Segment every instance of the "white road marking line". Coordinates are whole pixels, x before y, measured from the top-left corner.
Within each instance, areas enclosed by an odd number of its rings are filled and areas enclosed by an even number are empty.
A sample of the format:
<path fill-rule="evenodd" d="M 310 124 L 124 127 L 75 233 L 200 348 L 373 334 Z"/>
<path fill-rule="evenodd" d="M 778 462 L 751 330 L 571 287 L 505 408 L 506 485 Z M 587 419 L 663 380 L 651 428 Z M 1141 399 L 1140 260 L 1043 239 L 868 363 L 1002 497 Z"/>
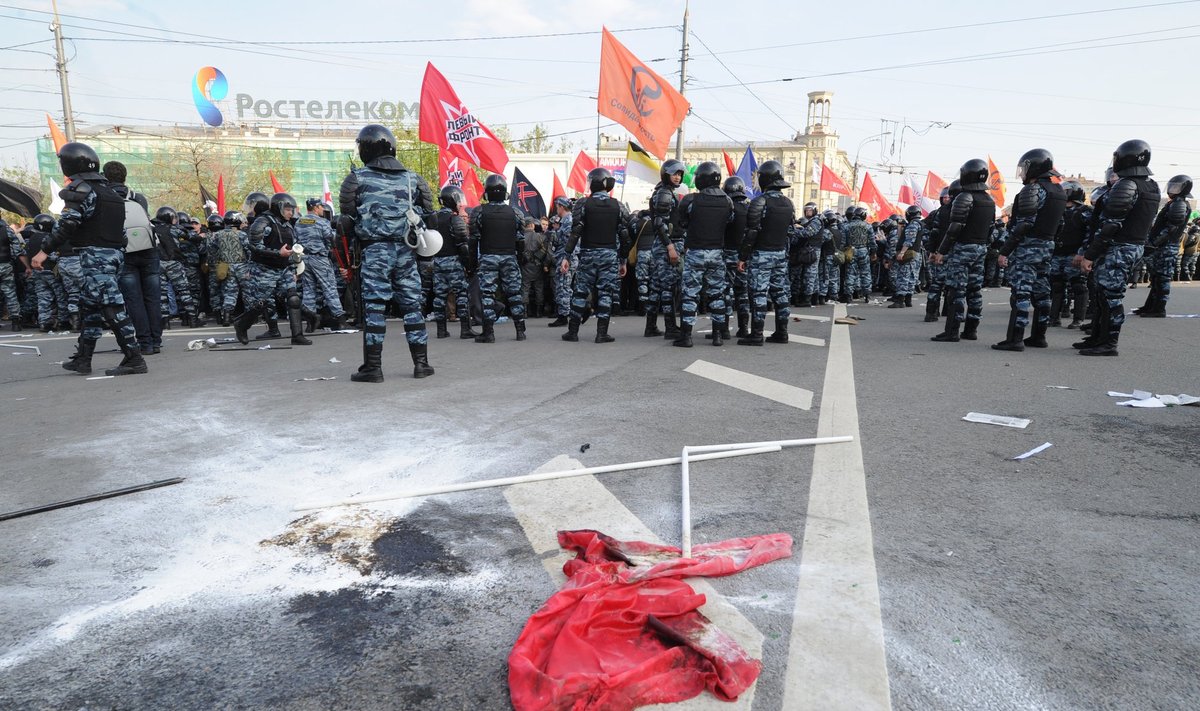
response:
<path fill-rule="evenodd" d="M 505 496 L 532 546 L 557 587 L 565 581 L 561 566 L 574 555 L 559 548 L 556 535 L 558 530 L 595 529 L 620 539 L 661 543 L 657 536 L 631 512 L 593 475 L 574 478 L 514 485 L 504 490 Z M 704 579 L 688 578 L 687 583 L 707 598 L 700 611 L 739 643 L 753 658 L 762 659 L 763 635 Z M 733 703 L 722 702 L 706 692 L 688 701 L 676 704 L 647 706 L 643 708 L 694 711 L 751 710 L 757 685 L 751 687 Z M 531 473 L 557 471 L 583 467 L 579 461 L 561 454 Z M 664 491 L 673 486 L 679 470 L 662 473 L 663 501 L 668 501 Z"/>
<path fill-rule="evenodd" d="M 851 443 L 828 445 L 815 449 L 793 622 L 782 708 L 791 710 L 890 709 L 890 696 L 873 541 L 866 491 L 849 331 L 848 327 L 832 329 L 818 425 L 818 436 L 830 436 L 835 432 L 856 437 Z M 845 307 L 835 305 L 835 317 L 845 316 Z"/>
<path fill-rule="evenodd" d="M 812 391 L 702 360 L 697 360 L 687 367 L 684 371 L 692 374 L 790 406 L 805 410 L 811 409 L 813 395 Z"/>
<path fill-rule="evenodd" d="M 789 333 L 789 342 L 822 347 L 826 346 L 826 342 L 824 339 L 793 334 Z"/>

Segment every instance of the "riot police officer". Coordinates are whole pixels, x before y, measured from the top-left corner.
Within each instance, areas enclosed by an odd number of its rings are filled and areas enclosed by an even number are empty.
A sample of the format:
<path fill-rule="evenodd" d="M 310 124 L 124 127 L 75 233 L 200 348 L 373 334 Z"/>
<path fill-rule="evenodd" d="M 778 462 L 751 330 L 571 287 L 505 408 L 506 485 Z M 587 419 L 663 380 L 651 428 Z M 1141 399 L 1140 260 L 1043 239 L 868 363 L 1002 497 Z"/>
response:
<path fill-rule="evenodd" d="M 926 231 L 919 206 L 911 205 L 906 210 L 905 217 L 907 223 L 898 236 L 895 258 L 897 262 L 895 290 L 897 299 L 889 308 L 912 307 L 912 295 L 915 289 L 922 262 L 922 253 Z"/>
<path fill-rule="evenodd" d="M 271 197 L 269 211 L 256 218 L 249 231 L 248 249 L 252 267 L 249 292 L 246 311 L 234 323 L 236 337 L 243 344 L 249 343 L 247 331 L 260 317 L 264 315 L 277 299 L 284 301 L 287 310 L 292 345 L 311 345 L 312 341 L 304 335 L 296 265 L 302 264 L 301 253 L 296 253 L 293 248 L 296 243 L 293 221 L 298 204 L 289 193 L 276 193 Z"/>
<path fill-rule="evenodd" d="M 954 197 L 961 191 L 959 182 L 956 178 L 947 188 L 943 188 L 939 197 L 939 207 L 935 208 L 924 220 L 925 226 L 928 233 L 929 282 L 926 294 L 926 307 L 925 322 L 936 322 L 940 316 L 942 291 L 944 287 L 944 266 L 932 258 L 933 254 L 939 247 L 946 228 L 949 224 L 950 206 Z"/>
<path fill-rule="evenodd" d="M 685 253 L 682 280 L 682 301 L 680 334 L 672 343 L 679 347 L 692 347 L 692 333 L 700 298 L 707 297 L 708 309 L 712 322 L 712 345 L 720 346 L 728 329 L 726 320 L 724 247 L 726 228 L 734 220 L 734 206 L 732 200 L 721 188 L 721 173 L 716 163 L 707 161 L 698 165 L 695 174 L 695 186 L 698 191 L 684 196 L 678 206 L 678 225 L 684 236 Z"/>
<path fill-rule="evenodd" d="M 494 324 L 497 319 L 495 296 L 498 289 L 502 289 L 516 332 L 516 341 L 526 341 L 526 330 L 521 267 L 525 257 L 523 221 L 525 216 L 518 208 L 507 204 L 507 183 L 503 175 L 493 174 L 486 178 L 484 188 L 487 201 L 474 210 L 469 220 L 469 253 L 476 262 L 475 271 L 478 277 L 483 310 L 482 333 L 474 339 L 478 343 L 495 343 Z"/>
<path fill-rule="evenodd" d="M 686 168 L 681 161 L 669 159 L 660 167 L 660 181 L 655 187 L 649 200 L 655 235 L 655 241 L 652 249 L 653 267 L 651 271 L 650 299 L 647 306 L 645 337 L 662 336 L 672 340 L 680 336 L 674 313 L 675 290 L 679 280 L 679 274 L 675 267 L 679 260 L 679 251 L 682 247 L 680 236 L 674 234 L 677 208 L 679 199 L 674 192 L 681 183 Z M 664 317 L 665 332 L 657 329 L 657 314 L 661 311 Z"/>
<path fill-rule="evenodd" d="M 1167 188 L 1168 203 L 1161 209 L 1149 234 L 1148 248 L 1153 247 L 1154 255 L 1148 258 L 1151 279 L 1149 308 L 1136 310 L 1138 317 L 1165 317 L 1180 246 L 1191 210 L 1188 200 L 1191 196 L 1192 180 L 1188 175 L 1176 175 L 1169 180 Z"/>
<path fill-rule="evenodd" d="M 306 202 L 306 214 L 295 221 L 294 228 L 297 242 L 304 246 L 303 259 L 305 267 L 301 275 L 302 291 L 302 311 L 308 322 L 306 331 L 312 333 L 318 322 L 317 296 L 319 292 L 324 304 L 323 308 L 335 322 L 334 328 L 340 330 L 345 328 L 345 314 L 338 292 L 334 267 L 330 255 L 335 234 L 326 216 L 324 203 L 319 198 L 308 198 Z"/>
<path fill-rule="evenodd" d="M 1074 264 L 1074 259 L 1082 247 L 1092 210 L 1085 202 L 1086 198 L 1083 187 L 1077 182 L 1069 181 L 1062 184 L 1066 200 L 1066 208 L 1063 213 L 1062 226 L 1055 238 L 1055 246 L 1049 269 L 1049 277 L 1051 286 L 1050 327 L 1061 326 L 1061 311 L 1067 300 L 1067 287 L 1071 289 L 1072 320 L 1066 328 L 1075 329 L 1080 327 L 1088 306 L 1088 291 L 1086 281 L 1079 267 Z"/>
<path fill-rule="evenodd" d="M 773 302 L 775 313 L 775 330 L 769 339 L 774 343 L 788 343 L 789 296 L 787 248 L 794 230 L 795 212 L 793 202 L 780 191 L 791 186 L 783 177 L 783 167 L 778 161 L 770 160 L 759 166 L 757 177 L 761 194 L 752 201 L 748 209 L 747 232 L 740 249 L 739 271 L 746 271 L 748 266 L 753 297 L 753 310 L 750 335 L 738 340 L 738 345 L 762 346 L 764 342 L 763 331 L 768 302 Z"/>
<path fill-rule="evenodd" d="M 726 226 L 723 254 L 726 268 L 726 318 L 720 338 L 730 340 L 729 322 L 736 308 L 738 326 L 736 334 L 737 338 L 749 337 L 750 309 L 747 274 L 738 269 L 738 252 L 747 229 L 749 203 L 744 181 L 739 176 L 731 176 L 724 181 L 723 189 L 733 202 L 733 218 Z"/>
<path fill-rule="evenodd" d="M 930 256 L 935 264 L 944 263 L 944 280 L 945 298 L 952 306 L 947 318 L 944 332 L 930 339 L 942 342 L 958 342 L 960 338 L 960 325 L 964 323 L 961 339 L 975 340 L 983 306 L 982 294 L 983 266 L 996 206 L 988 191 L 989 164 L 980 159 L 972 159 L 961 165 L 959 181 L 962 192 L 955 196 L 950 206 L 947 228 L 936 253 Z"/>
<path fill-rule="evenodd" d="M 437 330 L 437 338 L 450 337 L 447 325 L 447 299 L 450 292 L 454 292 L 460 327 L 460 339 L 473 339 L 479 335 L 471 329 L 469 311 L 469 284 L 466 271 L 469 260 L 469 235 L 465 218 L 466 198 L 460 187 L 448 184 L 440 190 L 439 201 L 441 208 L 430 219 L 431 224 L 442 235 L 442 246 L 433 258 L 433 309 Z"/>
<path fill-rule="evenodd" d="M 560 273 L 565 274 L 571 269 L 568 255 L 574 252 L 576 245 L 580 246 L 568 330 L 561 336 L 564 341 L 576 342 L 581 321 L 595 291 L 597 326 L 595 343 L 608 343 L 616 339 L 608 334 L 612 303 L 619 293 L 619 279 L 625 276 L 629 237 L 628 230 L 629 216 L 627 208 L 609 196 L 616 180 L 606 168 L 598 167 L 587 173 L 590 195 L 585 199 L 577 200 L 572 213 L 571 236 L 561 253 L 556 255 Z"/>

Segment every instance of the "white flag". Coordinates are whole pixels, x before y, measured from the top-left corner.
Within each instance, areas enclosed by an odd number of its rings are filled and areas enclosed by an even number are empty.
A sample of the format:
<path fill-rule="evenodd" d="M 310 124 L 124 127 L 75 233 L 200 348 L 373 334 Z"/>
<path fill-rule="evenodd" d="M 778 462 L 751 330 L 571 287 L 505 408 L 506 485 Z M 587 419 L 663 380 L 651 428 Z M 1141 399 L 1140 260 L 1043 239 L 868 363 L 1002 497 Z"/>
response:
<path fill-rule="evenodd" d="M 332 207 L 332 199 L 328 181 L 326 174 L 323 173 L 323 201 Z"/>
<path fill-rule="evenodd" d="M 48 180 L 49 187 L 52 198 L 48 210 L 55 215 L 60 215 L 62 211 L 65 207 L 65 203 L 60 196 L 59 193 L 61 186 L 57 185 L 53 180 Z"/>

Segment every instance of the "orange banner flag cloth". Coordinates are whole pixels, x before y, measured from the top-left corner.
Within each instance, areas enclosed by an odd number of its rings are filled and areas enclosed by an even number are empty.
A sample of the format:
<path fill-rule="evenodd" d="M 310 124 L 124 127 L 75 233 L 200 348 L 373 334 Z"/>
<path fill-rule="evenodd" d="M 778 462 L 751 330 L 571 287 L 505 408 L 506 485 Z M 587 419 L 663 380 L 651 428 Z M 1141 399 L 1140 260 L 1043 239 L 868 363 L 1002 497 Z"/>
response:
<path fill-rule="evenodd" d="M 838 193 L 849 196 L 852 195 L 852 191 L 836 173 L 826 165 L 822 163 L 821 169 L 820 186 L 820 190 Z"/>
<path fill-rule="evenodd" d="M 989 155 L 988 160 L 989 175 L 988 180 L 988 192 L 993 199 L 998 210 L 1002 209 L 1005 204 L 1005 182 L 1002 174 Z"/>
<path fill-rule="evenodd" d="M 878 189 L 868 171 L 864 178 L 863 184 L 859 194 L 859 202 L 866 203 L 870 221 L 876 221 L 885 219 L 898 211 L 883 195 Z"/>
<path fill-rule="evenodd" d="M 581 150 L 577 156 L 568 179 L 567 187 L 572 189 L 579 193 L 586 194 L 590 193 L 587 178 L 587 173 L 597 167 L 597 163 L 585 152 Z"/>
<path fill-rule="evenodd" d="M 616 121 L 633 135 L 635 141 L 660 160 L 665 158 L 672 133 L 679 127 L 690 109 L 690 103 L 662 77 L 645 65 L 604 28 L 602 38 L 598 100 L 598 113 Z"/>
<path fill-rule="evenodd" d="M 46 113 L 46 118 L 49 128 L 50 136 L 55 149 L 56 155 L 61 148 L 67 141 L 66 137 L 56 124 L 50 115 Z"/>
<path fill-rule="evenodd" d="M 554 209 L 554 201 L 559 197 L 567 197 L 565 189 L 564 189 L 556 171 L 552 171 L 553 177 L 553 186 L 550 204 L 550 210 L 552 215 L 555 214 Z"/>
<path fill-rule="evenodd" d="M 942 178 L 929 170 L 922 193 L 924 197 L 931 198 L 935 200 L 939 199 L 940 194 L 943 189 L 948 188 L 948 183 Z"/>
<path fill-rule="evenodd" d="M 724 161 L 727 172 L 727 177 L 735 175 L 736 171 L 736 167 L 735 167 L 732 159 L 726 151 L 722 151 Z"/>
<path fill-rule="evenodd" d="M 269 170 L 269 176 L 272 184 L 273 190 L 277 193 L 282 193 L 287 191 L 284 188 L 279 182 L 274 174 L 272 170 Z"/>

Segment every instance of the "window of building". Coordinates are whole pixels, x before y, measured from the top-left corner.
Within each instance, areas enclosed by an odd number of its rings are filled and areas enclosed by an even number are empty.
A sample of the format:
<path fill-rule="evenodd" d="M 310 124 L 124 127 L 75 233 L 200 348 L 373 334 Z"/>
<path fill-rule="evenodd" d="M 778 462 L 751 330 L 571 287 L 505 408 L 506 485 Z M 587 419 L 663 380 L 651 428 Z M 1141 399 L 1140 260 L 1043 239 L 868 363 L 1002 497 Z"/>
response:
<path fill-rule="evenodd" d="M 815 201 L 818 197 L 818 190 L 814 188 L 814 189 L 810 190 L 810 198 L 808 199 Z"/>

